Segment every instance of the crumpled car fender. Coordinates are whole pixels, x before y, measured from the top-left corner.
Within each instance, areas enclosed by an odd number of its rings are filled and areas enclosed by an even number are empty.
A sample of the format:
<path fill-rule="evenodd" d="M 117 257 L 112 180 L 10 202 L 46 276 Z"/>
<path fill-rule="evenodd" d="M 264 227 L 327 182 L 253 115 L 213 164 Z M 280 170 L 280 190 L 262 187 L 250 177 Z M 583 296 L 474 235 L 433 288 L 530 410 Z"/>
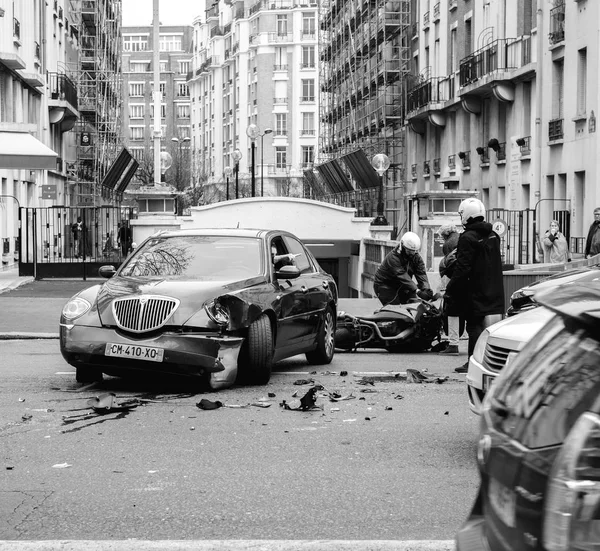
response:
<path fill-rule="evenodd" d="M 263 308 L 259 305 L 253 302 L 248 301 L 237 295 L 227 294 L 214 298 L 214 304 L 227 312 L 229 316 L 229 324 L 223 329 L 227 331 L 235 331 L 249 327 L 263 312 Z M 211 320 L 203 308 L 184 323 L 185 327 L 211 327 L 218 328 L 217 324 Z"/>

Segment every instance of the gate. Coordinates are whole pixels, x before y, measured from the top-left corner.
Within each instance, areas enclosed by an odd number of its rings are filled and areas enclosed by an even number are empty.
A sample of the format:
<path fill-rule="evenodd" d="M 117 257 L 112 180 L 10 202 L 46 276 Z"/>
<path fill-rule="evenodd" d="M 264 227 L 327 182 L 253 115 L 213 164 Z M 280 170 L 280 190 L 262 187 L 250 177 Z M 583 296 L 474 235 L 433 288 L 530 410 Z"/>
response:
<path fill-rule="evenodd" d="M 127 254 L 127 248 L 118 246 L 119 229 L 123 226 L 129 227 L 129 221 L 133 214 L 133 209 L 110 206 L 92 207 L 21 207 L 20 212 L 21 224 L 19 240 L 19 276 L 32 276 L 36 279 L 55 278 L 78 278 L 97 277 L 99 267 L 106 264 L 119 266 Z"/>
<path fill-rule="evenodd" d="M 505 267 L 512 266 L 516 264 L 530 264 L 534 262 L 536 250 L 533 248 L 534 238 L 534 209 L 517 210 L 497 209 L 489 209 L 488 214 L 488 222 L 493 224 L 499 220 L 504 222 L 506 230 L 501 237 L 501 246 L 502 262 Z"/>

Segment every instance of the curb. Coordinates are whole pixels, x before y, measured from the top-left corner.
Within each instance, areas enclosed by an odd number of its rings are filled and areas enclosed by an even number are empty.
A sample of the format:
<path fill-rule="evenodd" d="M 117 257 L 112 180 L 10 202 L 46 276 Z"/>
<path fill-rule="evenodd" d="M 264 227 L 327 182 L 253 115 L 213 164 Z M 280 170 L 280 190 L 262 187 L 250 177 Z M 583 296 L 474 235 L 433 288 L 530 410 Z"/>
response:
<path fill-rule="evenodd" d="M 14 280 L 7 285 L 0 288 L 0 294 L 9 291 L 13 290 L 25 284 L 35 281 L 32 276 L 26 276 L 24 277 L 20 277 Z"/>
<path fill-rule="evenodd" d="M 45 333 L 41 332 L 37 333 L 31 332 L 6 332 L 4 333 L 0 333 L 0 341 L 5 340 L 22 340 L 59 339 L 59 333 Z"/>
<path fill-rule="evenodd" d="M 455 551 L 455 544 L 454 540 L 409 540 L 405 541 L 383 540 L 368 540 L 360 541 L 338 540 L 178 540 L 147 541 L 141 540 L 107 540 L 103 541 L 87 540 L 25 541 L 6 541 L 0 541 L 0 551 L 79 551 L 83 549 L 90 551 L 230 551 L 250 550 L 255 551 L 442 551 Z"/>

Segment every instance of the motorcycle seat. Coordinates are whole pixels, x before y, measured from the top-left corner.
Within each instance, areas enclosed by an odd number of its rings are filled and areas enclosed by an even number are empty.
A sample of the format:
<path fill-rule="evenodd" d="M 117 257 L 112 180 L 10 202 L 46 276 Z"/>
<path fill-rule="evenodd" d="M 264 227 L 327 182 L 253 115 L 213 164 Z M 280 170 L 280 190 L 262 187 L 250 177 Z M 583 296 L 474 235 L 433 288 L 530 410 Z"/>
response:
<path fill-rule="evenodd" d="M 396 321 L 400 318 L 411 319 L 411 316 L 406 312 L 377 311 L 370 315 L 364 315 L 360 316 L 360 319 L 373 322 Z"/>

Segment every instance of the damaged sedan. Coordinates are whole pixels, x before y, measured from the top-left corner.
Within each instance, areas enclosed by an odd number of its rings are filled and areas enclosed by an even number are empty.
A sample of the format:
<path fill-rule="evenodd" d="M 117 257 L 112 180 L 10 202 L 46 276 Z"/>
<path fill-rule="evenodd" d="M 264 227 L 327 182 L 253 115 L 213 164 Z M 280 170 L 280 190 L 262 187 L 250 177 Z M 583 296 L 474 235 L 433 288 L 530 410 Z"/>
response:
<path fill-rule="evenodd" d="M 100 381 L 104 374 L 119 376 L 153 373 L 171 374 L 203 378 L 213 390 L 229 387 L 234 383 L 265 384 L 269 381 L 274 362 L 303 353 L 310 364 L 323 365 L 332 362 L 335 345 L 334 339 L 338 292 L 334 279 L 322 270 L 314 257 L 295 235 L 283 231 L 238 229 L 161 231 L 145 240 L 117 270 L 111 265 L 101 267 L 99 273 L 109 281 L 81 291 L 64 306 L 60 321 L 60 348 L 64 359 L 75 368 L 77 381 L 84 383 Z"/>

